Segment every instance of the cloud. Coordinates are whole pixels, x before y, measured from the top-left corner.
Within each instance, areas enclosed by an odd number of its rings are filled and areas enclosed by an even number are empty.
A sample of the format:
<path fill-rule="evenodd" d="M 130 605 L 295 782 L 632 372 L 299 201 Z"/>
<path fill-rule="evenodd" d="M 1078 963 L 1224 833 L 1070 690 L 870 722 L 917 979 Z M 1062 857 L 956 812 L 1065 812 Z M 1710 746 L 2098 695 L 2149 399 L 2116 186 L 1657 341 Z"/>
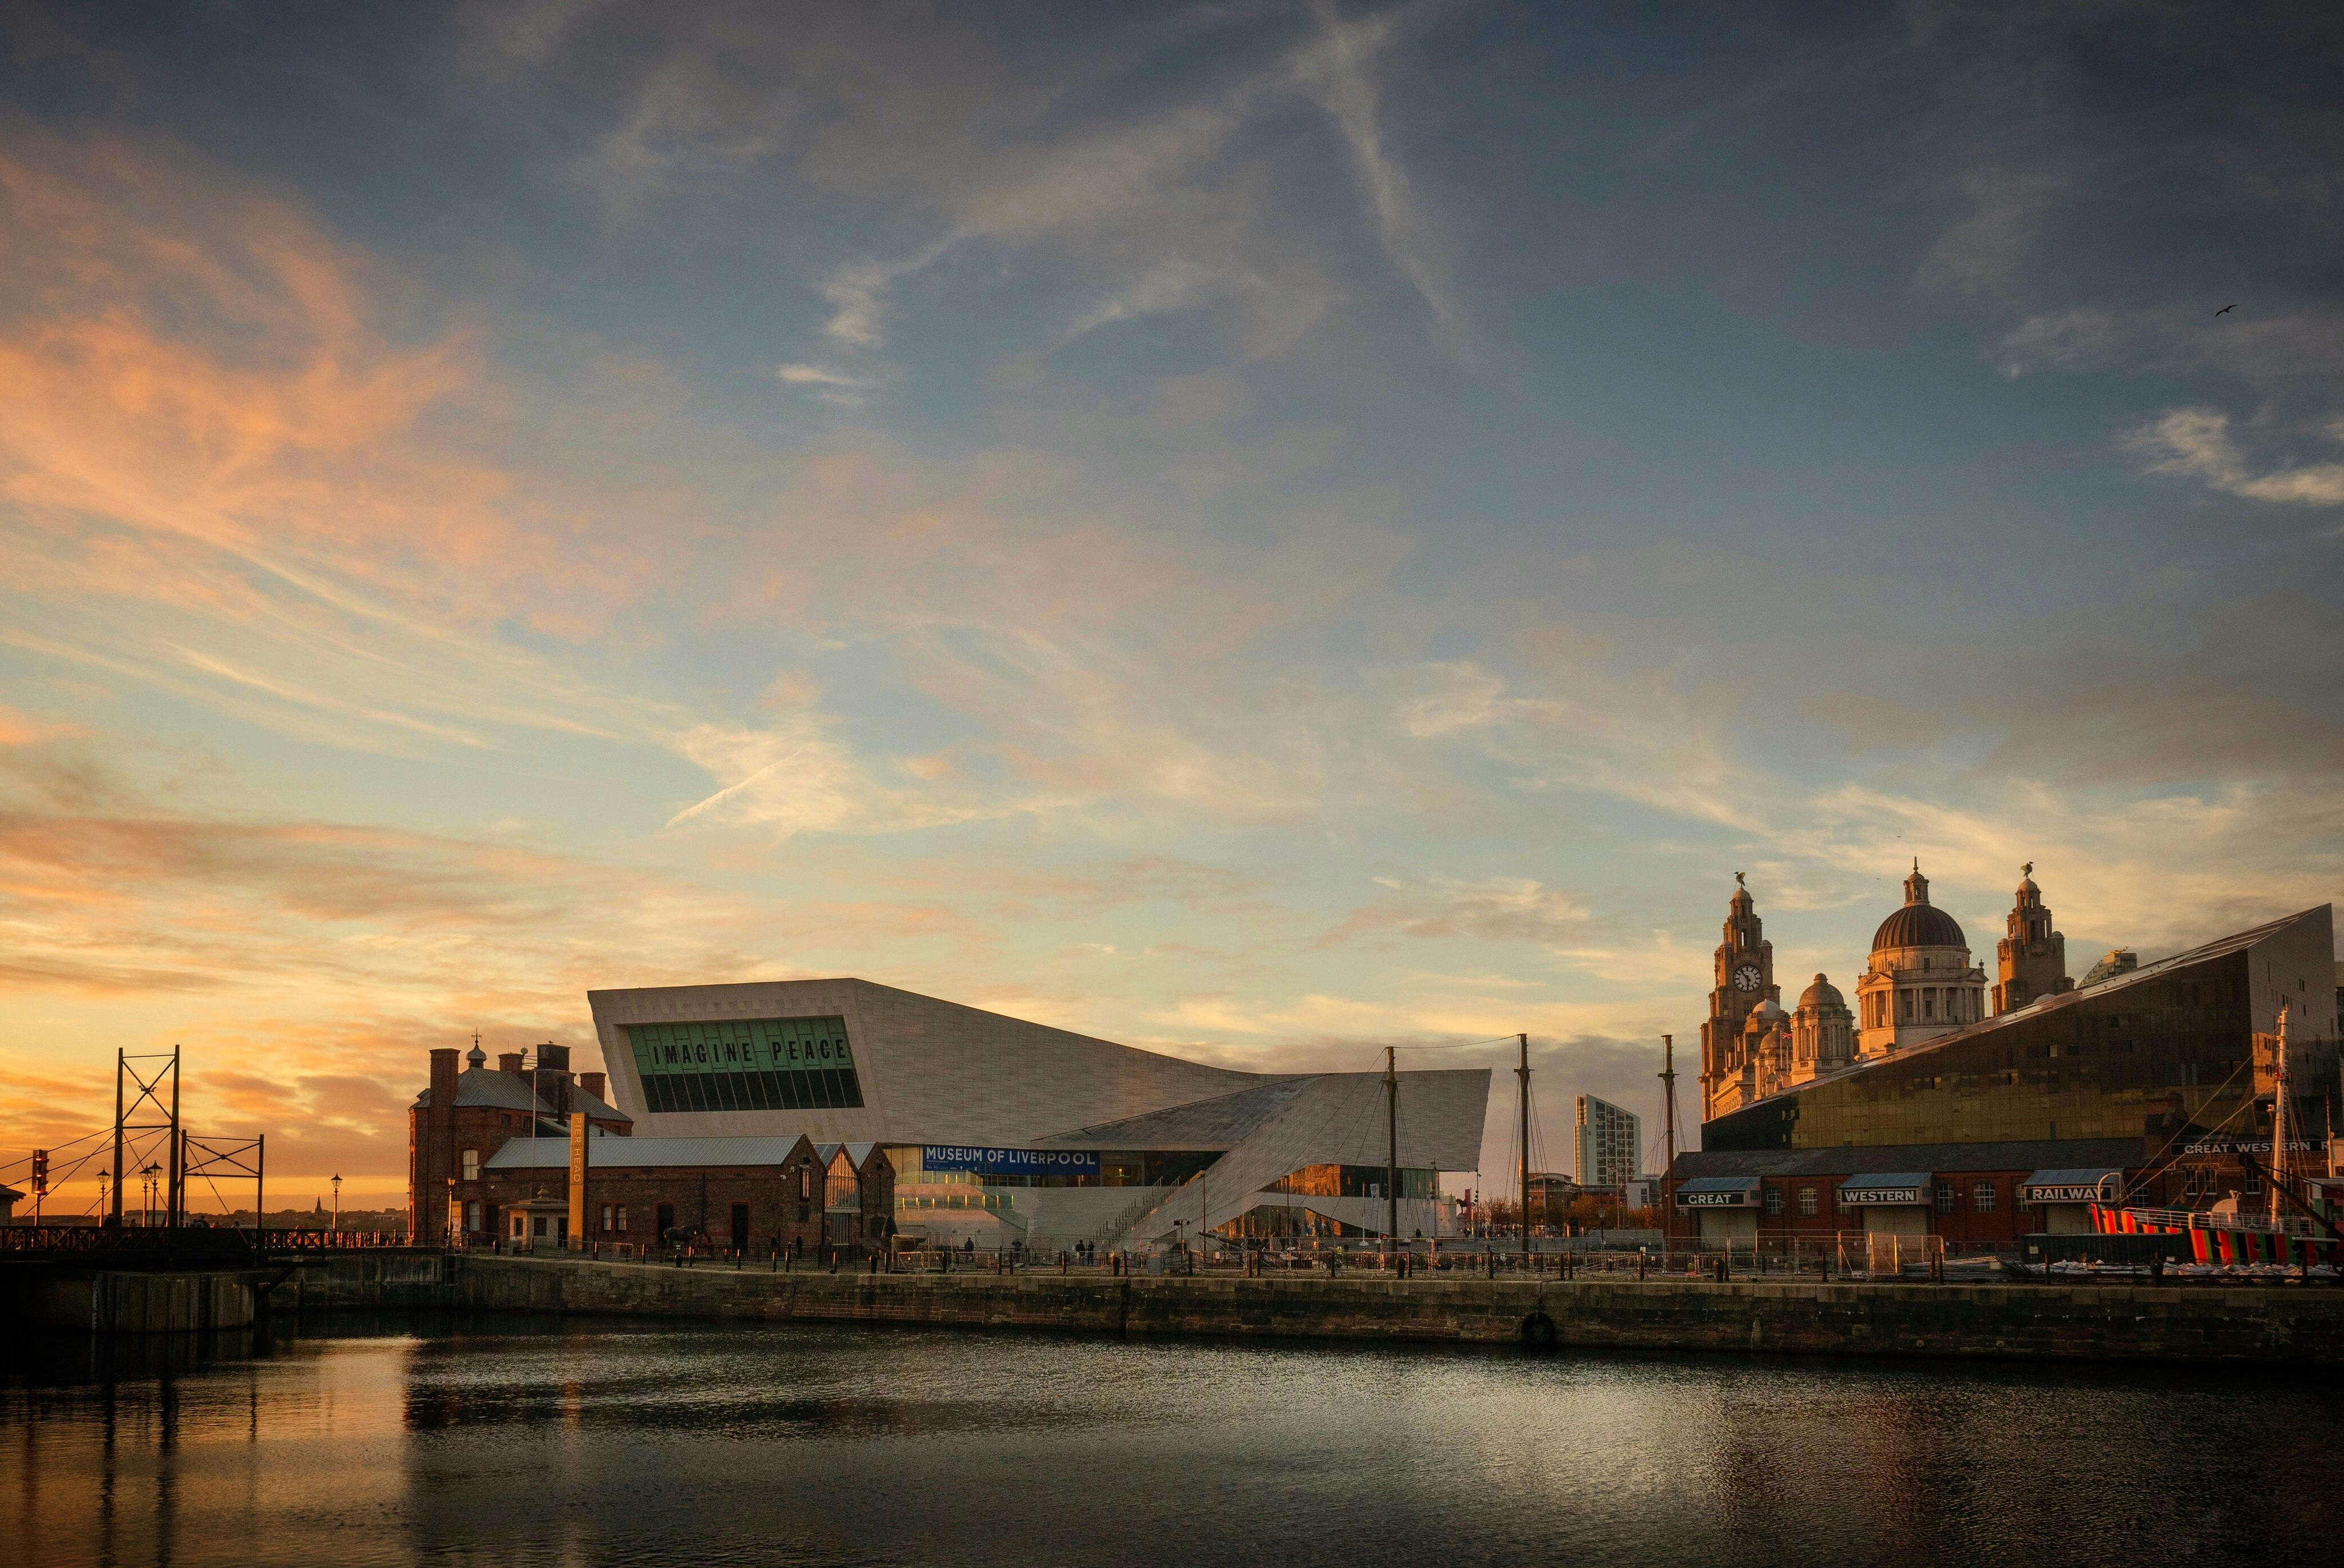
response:
<path fill-rule="evenodd" d="M 1415 13 L 1395 10 L 1368 21 L 1346 23 L 1331 0 L 1314 0 L 1312 10 L 1318 27 L 1318 42 L 1302 52 L 1297 62 L 1297 77 L 1342 133 L 1383 250 L 1430 310 L 1444 337 L 1459 345 L 1470 339 L 1470 328 L 1450 286 L 1448 263 L 1434 238 L 1438 228 L 1415 193 L 1404 169 L 1389 153 L 1371 68 L 1376 57 Z"/>
<path fill-rule="evenodd" d="M 4 704 L 0 704 L 0 747 L 35 746 L 54 741 L 86 736 L 88 733 L 83 726 L 72 723 L 37 720 Z"/>
<path fill-rule="evenodd" d="M 1402 731 L 1413 738 L 1427 739 L 1498 724 L 1533 721 L 1556 715 L 1558 705 L 1549 702 L 1531 702 L 1507 697 L 1505 679 L 1469 660 L 1435 664 L 1427 669 L 1435 689 L 1404 703 L 1395 717 Z"/>
<path fill-rule="evenodd" d="M 802 363 L 786 363 L 778 368 L 777 376 L 787 384 L 855 389 L 869 388 L 873 383 L 868 378 L 851 374 L 823 366 Z"/>
<path fill-rule="evenodd" d="M 893 833 L 976 820 L 1015 808 L 946 796 L 933 780 L 914 778 L 914 784 L 890 784 L 875 777 L 816 715 L 804 713 L 779 728 L 755 729 L 716 723 L 698 724 L 676 738 L 678 751 L 718 778 L 730 781 L 713 794 L 679 811 L 666 822 L 671 830 L 694 822 L 766 827 L 785 837 L 801 832 Z"/>
<path fill-rule="evenodd" d="M 1586 931 L 1590 916 L 1584 903 L 1572 895 L 1528 877 L 1499 876 L 1470 881 L 1437 876 L 1419 881 L 1379 877 L 1389 896 L 1355 911 L 1320 940 L 1322 944 L 1345 942 L 1374 935 L 1397 935 L 1416 938 L 1531 944 L 1557 952 Z"/>
<path fill-rule="evenodd" d="M 1086 307 L 1067 327 L 1065 336 L 1070 339 L 1114 323 L 1157 314 L 1190 309 L 1206 301 L 1228 285 L 1217 269 L 1175 258 Z"/>
<path fill-rule="evenodd" d="M 1512 682 L 1471 661 L 1440 663 L 1423 671 L 1434 689 L 1403 702 L 1395 716 L 1402 732 L 1416 739 L 1469 741 L 1514 767 L 1516 788 L 1592 790 L 1674 814 L 1730 826 L 1749 826 L 1753 781 L 1720 742 L 1714 721 L 1686 702 L 1660 672 L 1622 677 L 1553 624 L 1534 635 L 1525 652 L 1537 668 L 1525 681 L 1538 694 L 1512 695 Z"/>
<path fill-rule="evenodd" d="M 2282 464 L 2255 472 L 2232 436 L 2230 417 L 2220 410 L 2198 406 L 2170 409 L 2155 420 L 2127 433 L 2120 442 L 2126 450 L 2147 460 L 2147 472 L 2197 480 L 2216 490 L 2249 499 L 2318 506 L 2344 505 L 2344 462 Z"/>
<path fill-rule="evenodd" d="M 2109 362 L 2121 339 L 2121 328 L 2107 311 L 2094 309 L 2079 309 L 2030 317 L 2001 339 L 1995 351 L 2006 375 L 2015 378 L 2030 370 L 2077 371 L 2100 368 Z"/>
<path fill-rule="evenodd" d="M 1970 215 L 1941 235 L 1914 274 L 1915 286 L 1928 291 L 1954 294 L 1975 294 L 1996 290 L 2016 279 L 2026 250 L 2043 217 L 2070 183 L 2063 173 L 2044 167 L 2011 167 L 1983 165 L 1965 170 L 1957 183 L 1973 207 Z"/>
<path fill-rule="evenodd" d="M 869 351 L 883 348 L 886 341 L 887 294 L 900 278 L 925 270 L 944 256 L 961 238 L 948 233 L 910 255 L 894 258 L 857 260 L 836 268 L 819 284 L 819 291 L 833 311 L 821 330 L 833 341 L 850 349 Z"/>
<path fill-rule="evenodd" d="M 777 376 L 785 384 L 810 389 L 818 399 L 843 408 L 862 408 L 879 383 L 876 376 L 850 372 L 817 363 L 786 363 L 778 368 Z"/>

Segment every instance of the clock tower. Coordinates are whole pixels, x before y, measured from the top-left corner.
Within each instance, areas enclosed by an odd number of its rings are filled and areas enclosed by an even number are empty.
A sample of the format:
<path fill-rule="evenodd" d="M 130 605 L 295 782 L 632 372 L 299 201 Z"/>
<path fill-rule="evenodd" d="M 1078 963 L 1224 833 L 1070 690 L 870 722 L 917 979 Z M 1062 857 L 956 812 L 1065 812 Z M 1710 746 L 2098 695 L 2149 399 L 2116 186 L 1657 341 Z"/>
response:
<path fill-rule="evenodd" d="M 1779 988 L 1774 981 L 1771 944 L 1763 939 L 1763 926 L 1741 873 L 1736 873 L 1736 885 L 1714 958 L 1714 987 L 1711 995 L 1709 1016 L 1702 1028 L 1702 1075 L 1703 1119 L 1711 1119 L 1727 1091 L 1741 1079 L 1743 1024 L 1751 1010 L 1763 1001 L 1780 1005 Z"/>

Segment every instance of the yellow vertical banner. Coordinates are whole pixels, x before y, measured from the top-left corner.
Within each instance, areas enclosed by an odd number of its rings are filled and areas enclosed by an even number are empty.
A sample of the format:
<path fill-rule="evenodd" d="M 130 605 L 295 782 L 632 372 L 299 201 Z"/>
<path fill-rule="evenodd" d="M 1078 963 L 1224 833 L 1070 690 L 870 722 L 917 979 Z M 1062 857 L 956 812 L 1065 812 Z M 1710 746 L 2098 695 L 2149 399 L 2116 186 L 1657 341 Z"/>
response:
<path fill-rule="evenodd" d="M 589 1120 L 585 1112 L 576 1112 L 571 1116 L 568 1192 L 569 1205 L 569 1244 L 571 1250 L 584 1250 L 589 1239 L 587 1193 Z"/>

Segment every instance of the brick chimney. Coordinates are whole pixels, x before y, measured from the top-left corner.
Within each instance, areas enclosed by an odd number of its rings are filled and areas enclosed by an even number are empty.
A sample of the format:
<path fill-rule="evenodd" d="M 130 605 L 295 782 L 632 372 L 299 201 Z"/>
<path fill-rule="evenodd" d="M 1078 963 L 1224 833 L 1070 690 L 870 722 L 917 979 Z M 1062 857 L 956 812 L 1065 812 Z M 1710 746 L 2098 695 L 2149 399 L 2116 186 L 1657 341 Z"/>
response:
<path fill-rule="evenodd" d="M 448 1215 L 448 1183 L 453 1170 L 459 1052 L 453 1047 L 430 1049 L 429 1102 L 422 1114 L 410 1183 L 410 1233 L 424 1246 L 445 1241 Z"/>
<path fill-rule="evenodd" d="M 579 1081 L 585 1093 L 596 1099 L 607 1101 L 605 1091 L 606 1077 L 604 1073 L 599 1072 L 579 1074 Z"/>
<path fill-rule="evenodd" d="M 527 1076 L 523 1067 L 524 1056 L 522 1052 L 500 1053 L 497 1059 L 500 1071 L 524 1079 Z"/>

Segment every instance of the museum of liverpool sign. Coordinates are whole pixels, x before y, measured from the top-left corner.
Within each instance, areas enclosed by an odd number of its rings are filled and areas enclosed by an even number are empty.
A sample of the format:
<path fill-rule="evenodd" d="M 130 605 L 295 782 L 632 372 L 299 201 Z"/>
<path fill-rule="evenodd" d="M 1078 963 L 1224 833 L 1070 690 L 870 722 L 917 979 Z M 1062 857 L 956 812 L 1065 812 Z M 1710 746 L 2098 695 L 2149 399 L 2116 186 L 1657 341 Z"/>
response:
<path fill-rule="evenodd" d="M 922 1165 L 927 1171 L 956 1171 L 985 1175 L 1040 1175 L 1097 1176 L 1102 1167 L 1096 1151 L 1046 1150 L 972 1146 L 923 1146 Z"/>

